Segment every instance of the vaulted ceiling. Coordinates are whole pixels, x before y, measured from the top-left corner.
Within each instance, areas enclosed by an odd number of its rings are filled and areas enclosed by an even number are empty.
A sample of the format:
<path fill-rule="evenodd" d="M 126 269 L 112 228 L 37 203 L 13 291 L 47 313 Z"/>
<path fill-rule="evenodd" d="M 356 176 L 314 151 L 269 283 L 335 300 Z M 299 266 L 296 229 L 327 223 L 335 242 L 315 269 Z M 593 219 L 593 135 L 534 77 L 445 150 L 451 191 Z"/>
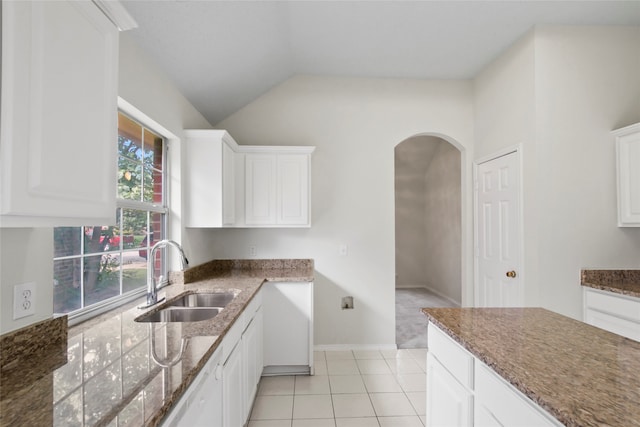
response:
<path fill-rule="evenodd" d="M 483 1 L 220 1 L 196 1 L 178 0 L 144 1 L 124 0 L 123 3 L 140 26 L 129 33 L 170 77 L 181 91 L 204 116 L 213 125 L 249 103 L 268 90 L 296 74 L 333 75 L 363 77 L 429 79 L 468 79 L 474 77 L 479 71 L 536 24 L 597 25 L 640 25 L 640 1 Z"/>

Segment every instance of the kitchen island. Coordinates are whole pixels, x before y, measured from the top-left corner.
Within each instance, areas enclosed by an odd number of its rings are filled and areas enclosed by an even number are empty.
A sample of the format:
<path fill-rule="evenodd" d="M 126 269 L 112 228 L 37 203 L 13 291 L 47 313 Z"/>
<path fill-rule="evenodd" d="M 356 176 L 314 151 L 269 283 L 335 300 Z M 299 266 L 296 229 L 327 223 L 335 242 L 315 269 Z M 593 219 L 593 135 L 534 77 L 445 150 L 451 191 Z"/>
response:
<path fill-rule="evenodd" d="M 219 260 L 197 266 L 182 273 L 172 274 L 172 284 L 162 289 L 158 295 L 169 301 L 186 292 L 232 292 L 235 297 L 215 318 L 194 322 L 171 322 L 147 323 L 134 321 L 141 315 L 158 310 L 163 304 L 147 309 L 137 309 L 143 299 L 70 328 L 65 346 L 55 345 L 49 351 L 16 363 L 3 363 L 0 394 L 1 402 L 0 425 L 23 426 L 45 425 L 72 426 L 160 425 L 189 388 L 209 359 L 217 350 L 266 282 L 298 284 L 313 282 L 313 260 Z M 180 352 L 183 341 L 187 346 Z"/>
<path fill-rule="evenodd" d="M 581 283 L 583 291 L 583 320 L 587 323 L 640 342 L 640 270 L 581 270 Z"/>
<path fill-rule="evenodd" d="M 586 288 L 590 288 L 636 298 L 640 298 L 640 270 L 607 270 L 583 269 L 581 272 L 581 285 Z"/>
<path fill-rule="evenodd" d="M 470 362 L 461 364 L 469 380 L 461 389 L 466 393 L 463 402 L 471 401 L 468 425 L 474 425 L 474 418 L 486 417 L 481 404 L 484 396 L 480 396 L 478 373 L 485 371 L 497 374 L 508 386 L 536 404 L 542 417 L 549 416 L 549 425 L 586 426 L 640 426 L 640 343 L 541 308 L 424 308 L 423 312 L 430 321 L 430 334 L 435 325 L 433 341 L 441 331 L 453 340 L 450 344 L 471 355 Z M 429 335 L 429 346 L 432 353 L 432 336 Z M 527 419 L 521 417 L 521 425 L 527 425 Z M 452 363 L 445 360 L 443 364 Z"/>

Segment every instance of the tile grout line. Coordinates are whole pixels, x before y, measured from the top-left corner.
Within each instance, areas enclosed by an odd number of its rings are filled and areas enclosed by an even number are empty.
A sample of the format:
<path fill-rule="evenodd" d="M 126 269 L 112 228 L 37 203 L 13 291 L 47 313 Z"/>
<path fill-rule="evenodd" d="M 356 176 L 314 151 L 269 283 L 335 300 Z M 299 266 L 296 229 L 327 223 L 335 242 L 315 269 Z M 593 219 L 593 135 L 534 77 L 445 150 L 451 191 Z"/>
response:
<path fill-rule="evenodd" d="M 296 397 L 296 393 L 298 377 L 294 375 L 293 394 L 292 403 L 291 418 L 290 423 L 291 427 L 293 426 L 294 415 L 295 409 Z"/>
<path fill-rule="evenodd" d="M 398 380 L 398 376 L 403 375 L 397 368 L 395 373 L 391 368 L 391 361 L 397 361 L 402 358 L 395 357 L 389 358 L 384 357 L 382 353 L 382 359 L 370 359 L 373 360 L 384 360 L 385 364 L 391 373 L 383 375 L 390 375 L 398 384 L 401 390 L 402 395 L 404 395 L 407 402 L 408 400 L 413 411 L 412 417 L 417 417 L 422 425 L 423 424 L 422 417 L 414 404 L 408 396 L 409 391 L 406 390 Z M 365 358 L 361 359 L 356 358 L 355 351 L 350 350 L 351 355 L 357 369 L 358 377 L 362 383 L 366 394 L 373 410 L 374 414 L 372 418 L 376 418 L 376 422 L 380 427 L 380 417 L 383 416 L 378 414 L 372 400 L 371 394 L 373 393 L 364 381 L 364 375 L 374 376 L 377 374 L 367 374 L 363 373 L 358 360 L 370 360 Z M 333 399 L 334 394 L 338 394 L 340 393 L 335 393 L 329 377 L 331 376 L 328 370 L 327 360 L 325 351 L 323 360 L 327 366 L 327 372 L 317 376 L 326 376 L 329 389 L 329 395 L 332 407 L 333 419 L 333 425 L 337 427 L 337 420 L 334 402 Z M 293 376 L 294 381 L 293 388 L 293 403 L 291 411 L 291 419 L 281 421 L 289 421 L 289 426 L 293 427 L 295 418 L 293 418 L 295 410 L 295 397 L 298 396 L 297 390 L 298 382 L 298 376 Z M 405 350 L 408 355 L 407 359 L 411 360 L 416 363 L 422 372 L 408 373 L 408 375 L 425 375 L 426 373 L 417 361 L 422 358 L 407 350 L 409 349 L 399 349 L 396 351 Z M 406 415 L 391 415 L 388 417 L 403 417 Z M 346 376 L 350 374 L 342 374 Z M 352 393 L 344 393 L 348 395 Z M 339 358 L 334 360 L 340 360 Z M 348 358 L 343 360 L 349 360 Z M 392 393 L 391 391 L 386 393 Z M 415 393 L 421 392 L 419 391 Z"/>

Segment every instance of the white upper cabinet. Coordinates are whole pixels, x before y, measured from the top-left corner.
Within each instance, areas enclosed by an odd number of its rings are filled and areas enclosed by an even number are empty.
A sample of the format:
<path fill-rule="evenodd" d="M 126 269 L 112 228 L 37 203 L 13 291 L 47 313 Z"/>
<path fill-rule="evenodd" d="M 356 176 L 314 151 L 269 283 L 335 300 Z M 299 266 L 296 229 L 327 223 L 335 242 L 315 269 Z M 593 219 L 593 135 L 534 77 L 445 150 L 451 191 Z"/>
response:
<path fill-rule="evenodd" d="M 310 215 L 309 180 L 310 158 L 310 154 L 281 154 L 277 156 L 277 196 L 276 219 L 278 224 L 282 224 L 302 226 L 310 226 Z"/>
<path fill-rule="evenodd" d="M 275 155 L 269 154 L 252 154 L 245 155 L 245 175 L 246 215 L 245 220 L 247 225 L 258 226 L 276 224 L 276 192 L 277 188 L 276 179 L 276 171 L 277 159 Z"/>
<path fill-rule="evenodd" d="M 187 191 L 185 191 L 185 208 L 183 213 L 186 227 L 227 227 L 234 226 L 236 222 L 235 201 L 236 194 L 235 175 L 235 157 L 238 146 L 229 133 L 223 130 L 186 130 L 186 161 L 183 169 Z"/>
<path fill-rule="evenodd" d="M 613 131 L 616 143 L 617 179 L 618 211 L 618 227 L 640 227 L 640 123 L 632 125 Z"/>
<path fill-rule="evenodd" d="M 310 216 L 310 157 L 315 147 L 252 147 L 252 152 L 246 154 L 245 161 L 245 186 L 246 204 L 245 221 L 247 226 L 298 227 L 309 227 L 311 223 Z"/>
<path fill-rule="evenodd" d="M 289 146 L 239 146 L 225 130 L 186 130 L 186 161 L 183 165 L 186 188 L 184 217 L 186 226 L 197 228 L 224 227 L 252 228 L 257 227 L 310 227 L 310 159 L 315 147 Z"/>
<path fill-rule="evenodd" d="M 2 71 L 0 153 L 0 225 L 4 227 L 20 227 L 101 224 L 115 224 L 117 112 L 118 29 L 94 3 L 86 1 L 28 2 L 2 2 Z"/>

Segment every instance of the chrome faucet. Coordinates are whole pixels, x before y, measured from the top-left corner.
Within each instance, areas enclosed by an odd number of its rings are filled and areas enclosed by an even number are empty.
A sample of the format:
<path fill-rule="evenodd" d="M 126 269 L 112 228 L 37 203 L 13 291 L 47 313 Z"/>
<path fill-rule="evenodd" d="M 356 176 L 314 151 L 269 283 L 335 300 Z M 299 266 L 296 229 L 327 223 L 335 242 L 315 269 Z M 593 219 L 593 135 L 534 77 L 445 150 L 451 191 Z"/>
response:
<path fill-rule="evenodd" d="M 181 246 L 176 242 L 172 240 L 161 240 L 154 244 L 149 253 L 147 261 L 147 302 L 145 306 L 141 306 L 138 308 L 148 308 L 164 300 L 164 298 L 158 300 L 157 295 L 157 291 L 163 286 L 163 276 L 160 276 L 157 285 L 154 279 L 154 262 L 157 249 L 168 246 L 171 246 L 178 250 L 181 260 L 183 271 L 188 265 L 188 261 Z"/>

